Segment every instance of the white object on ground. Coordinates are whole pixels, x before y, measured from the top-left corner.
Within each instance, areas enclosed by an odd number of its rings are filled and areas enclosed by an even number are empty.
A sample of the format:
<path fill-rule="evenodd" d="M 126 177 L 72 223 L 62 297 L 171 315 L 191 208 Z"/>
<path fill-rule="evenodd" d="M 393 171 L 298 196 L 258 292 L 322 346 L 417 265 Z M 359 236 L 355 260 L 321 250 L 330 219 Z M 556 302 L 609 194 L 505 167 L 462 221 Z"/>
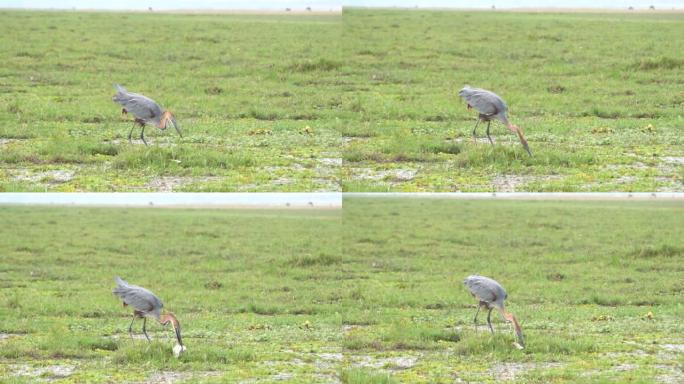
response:
<path fill-rule="evenodd" d="M 182 352 L 184 352 L 187 348 L 184 346 L 179 345 L 181 344 L 176 344 L 173 348 L 173 353 L 176 358 L 178 358 Z"/>

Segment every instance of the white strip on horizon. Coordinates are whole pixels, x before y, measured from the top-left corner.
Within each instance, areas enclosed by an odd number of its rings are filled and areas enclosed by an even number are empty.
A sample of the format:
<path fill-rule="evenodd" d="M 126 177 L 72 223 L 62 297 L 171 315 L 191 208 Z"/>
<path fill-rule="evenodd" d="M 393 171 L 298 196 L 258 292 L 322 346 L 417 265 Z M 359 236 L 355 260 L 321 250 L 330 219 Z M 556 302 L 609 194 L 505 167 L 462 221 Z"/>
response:
<path fill-rule="evenodd" d="M 144 193 L 66 193 L 0 193 L 0 204 L 41 205 L 105 206 L 162 207 L 228 207 L 281 208 L 342 208 L 342 193 L 336 193 Z"/>

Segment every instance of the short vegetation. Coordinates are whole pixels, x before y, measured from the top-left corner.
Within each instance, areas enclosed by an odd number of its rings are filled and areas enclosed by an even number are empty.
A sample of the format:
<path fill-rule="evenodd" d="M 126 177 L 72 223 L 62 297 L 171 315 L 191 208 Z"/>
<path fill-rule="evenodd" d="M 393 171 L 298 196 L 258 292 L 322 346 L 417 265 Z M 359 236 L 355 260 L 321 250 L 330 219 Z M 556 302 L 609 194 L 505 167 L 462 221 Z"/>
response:
<path fill-rule="evenodd" d="M 680 382 L 683 338 L 681 295 L 684 251 L 681 204 L 650 202 L 524 202 L 345 197 L 343 212 L 328 210 L 222 210 L 0 207 L 3 224 L 0 244 L 0 377 L 15 383 L 63 377 L 65 382 L 158 382 L 171 379 L 191 382 L 264 381 L 371 383 L 411 383 L 496 382 L 509 378 L 522 382 Z M 180 319 L 188 352 L 176 360 L 170 351 L 175 341 L 172 330 L 148 321 L 152 344 L 140 337 L 141 321 L 135 323 L 136 339 L 130 339 L 127 330 L 131 314 L 111 292 L 116 274 L 153 290 Z M 527 340 L 527 349 L 514 349 L 512 331 L 496 314 L 492 317 L 497 334 L 488 334 L 482 313 L 477 331 L 472 322 L 477 304 L 461 284 L 464 277 L 475 272 L 496 278 L 509 290 L 508 309 L 520 318 Z"/>

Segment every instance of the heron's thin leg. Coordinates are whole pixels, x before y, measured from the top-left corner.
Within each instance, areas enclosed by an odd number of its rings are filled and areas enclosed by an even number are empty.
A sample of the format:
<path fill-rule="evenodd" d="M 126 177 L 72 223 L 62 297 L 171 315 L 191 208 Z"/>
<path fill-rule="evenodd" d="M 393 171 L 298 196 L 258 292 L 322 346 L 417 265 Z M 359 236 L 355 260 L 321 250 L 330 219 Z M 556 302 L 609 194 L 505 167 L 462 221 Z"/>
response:
<path fill-rule="evenodd" d="M 478 118 L 475 126 L 472 133 L 473 139 L 476 143 L 476 128 L 478 127 L 479 123 L 481 120 L 482 119 Z"/>
<path fill-rule="evenodd" d="M 146 331 L 146 317 L 143 317 L 143 325 L 142 330 L 144 334 L 148 341 L 149 342 L 151 341 Z"/>
<path fill-rule="evenodd" d="M 491 317 L 492 308 L 490 308 L 488 313 L 487 320 L 491 333 L 495 333 L 494 332 L 491 322 L 490 315 Z"/>
<path fill-rule="evenodd" d="M 144 132 L 145 126 L 144 124 L 140 124 L 142 125 L 141 135 L 140 137 L 146 146 L 148 145 L 148 144 L 145 139 L 144 136 Z"/>
<path fill-rule="evenodd" d="M 481 306 L 481 305 L 478 304 L 478 307 L 473 321 L 476 333 L 478 331 L 477 318 L 478 317 Z"/>
<path fill-rule="evenodd" d="M 488 123 L 486 131 L 487 136 L 491 144 L 494 145 L 494 144 L 491 137 L 490 136 L 490 127 L 491 121 L 488 121 Z"/>
<path fill-rule="evenodd" d="M 129 334 L 132 338 L 132 326 L 134 321 L 137 317 L 134 313 L 133 318 L 129 326 Z"/>
<path fill-rule="evenodd" d="M 132 144 L 132 133 L 137 123 L 135 122 L 134 122 L 132 127 L 130 131 L 129 132 L 128 139 L 130 144 L 131 142 Z"/>

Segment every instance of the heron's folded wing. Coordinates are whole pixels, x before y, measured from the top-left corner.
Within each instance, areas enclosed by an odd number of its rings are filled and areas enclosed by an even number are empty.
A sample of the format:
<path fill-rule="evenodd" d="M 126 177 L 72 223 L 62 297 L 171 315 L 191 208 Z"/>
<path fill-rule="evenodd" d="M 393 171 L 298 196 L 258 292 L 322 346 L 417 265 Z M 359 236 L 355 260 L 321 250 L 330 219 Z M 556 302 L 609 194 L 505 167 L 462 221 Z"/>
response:
<path fill-rule="evenodd" d="M 124 93 L 120 92 L 115 95 L 114 100 L 125 108 L 130 113 L 141 119 L 150 120 L 161 116 L 161 107 L 154 101 L 142 95 L 131 93 Z"/>
<path fill-rule="evenodd" d="M 505 110 L 506 106 L 502 99 L 493 93 L 485 90 L 473 88 L 465 88 L 458 94 L 468 102 L 468 104 L 477 110 L 482 114 L 487 115 L 494 115 Z"/>
<path fill-rule="evenodd" d="M 136 309 L 145 312 L 152 312 L 155 308 L 159 309 L 163 307 L 163 304 L 159 298 L 147 289 L 129 284 L 124 285 L 117 285 L 113 292 L 123 300 L 127 304 L 132 306 Z"/>
<path fill-rule="evenodd" d="M 497 296 L 494 287 L 491 287 L 489 281 L 485 279 L 473 276 L 466 279 L 465 284 L 472 294 L 474 294 L 479 300 L 487 302 L 493 302 L 497 300 Z"/>

